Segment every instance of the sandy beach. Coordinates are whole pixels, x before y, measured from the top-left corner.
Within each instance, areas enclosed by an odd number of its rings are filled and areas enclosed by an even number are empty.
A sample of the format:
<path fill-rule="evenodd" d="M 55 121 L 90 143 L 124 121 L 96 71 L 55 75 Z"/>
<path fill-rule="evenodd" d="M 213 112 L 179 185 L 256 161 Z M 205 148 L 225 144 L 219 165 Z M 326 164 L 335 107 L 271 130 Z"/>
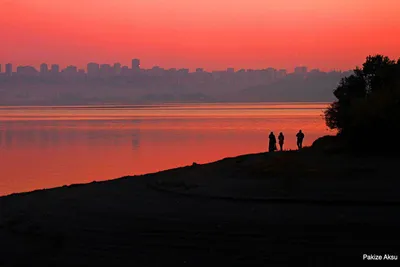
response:
<path fill-rule="evenodd" d="M 346 156 L 338 154 L 327 154 L 309 149 L 299 152 L 265 153 L 235 157 L 208 164 L 189 166 L 141 176 L 125 177 L 104 182 L 96 182 L 12 195 L 0 198 L 0 227 L 1 249 L 0 266 L 14 266 L 18 264 L 49 266 L 97 265 L 124 266 L 203 266 L 207 264 L 217 264 L 221 266 L 272 266 L 304 263 L 310 266 L 341 266 L 349 262 L 361 264 L 363 253 L 398 255 L 400 213 L 399 180 L 391 173 L 396 167 L 397 158 L 389 158 L 382 160 Z"/>

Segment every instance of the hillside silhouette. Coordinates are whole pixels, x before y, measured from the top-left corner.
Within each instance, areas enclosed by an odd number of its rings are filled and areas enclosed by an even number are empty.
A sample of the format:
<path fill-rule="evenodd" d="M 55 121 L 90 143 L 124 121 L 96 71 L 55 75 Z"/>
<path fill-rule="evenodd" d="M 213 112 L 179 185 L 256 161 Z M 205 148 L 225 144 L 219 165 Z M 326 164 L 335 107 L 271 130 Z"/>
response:
<path fill-rule="evenodd" d="M 334 100 L 332 90 L 341 78 L 351 74 L 350 72 L 341 72 L 337 71 L 327 72 L 316 70 L 307 71 L 302 73 L 292 73 L 280 72 L 274 69 L 258 70 L 240 70 L 235 72 L 225 71 L 211 73 L 203 71 L 182 74 L 179 70 L 171 71 L 162 69 L 161 74 L 150 68 L 150 70 L 143 70 L 138 74 L 95 76 L 83 73 L 79 73 L 74 76 L 69 76 L 64 73 L 54 74 L 36 72 L 30 73 L 18 72 L 10 76 L 0 75 L 0 105 L 79 105 L 102 104 L 155 104 L 173 102 L 177 103 L 196 102 L 204 103 L 223 102 L 282 102 L 289 101 L 298 102 L 302 101 L 307 102 L 329 102 Z"/>
<path fill-rule="evenodd" d="M 239 92 L 237 98 L 243 101 L 285 101 L 289 102 L 303 101 L 305 102 L 310 101 L 318 102 L 331 101 L 335 100 L 332 94 L 332 90 L 337 84 L 340 79 L 351 73 L 349 72 L 332 72 L 328 73 L 322 72 L 311 72 L 306 75 L 291 74 L 285 77 L 285 79 L 279 80 L 267 85 L 260 85 L 247 88 Z"/>

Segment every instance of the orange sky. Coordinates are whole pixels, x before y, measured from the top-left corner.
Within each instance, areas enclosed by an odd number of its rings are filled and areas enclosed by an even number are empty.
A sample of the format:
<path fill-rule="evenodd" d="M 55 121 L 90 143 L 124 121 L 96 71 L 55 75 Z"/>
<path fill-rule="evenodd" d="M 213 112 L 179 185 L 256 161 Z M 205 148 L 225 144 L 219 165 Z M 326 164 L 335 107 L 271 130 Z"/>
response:
<path fill-rule="evenodd" d="M 41 62 L 59 63 L 63 66 L 73 64 L 83 68 L 89 60 L 104 63 L 120 62 L 128 65 L 132 57 L 141 58 L 143 67 L 147 68 L 157 65 L 164 67 L 185 67 L 190 68 L 203 67 L 208 70 L 230 67 L 241 68 L 260 68 L 271 67 L 292 69 L 297 65 L 306 65 L 312 68 L 317 67 L 324 70 L 339 69 L 347 70 L 361 64 L 368 54 L 382 53 L 394 58 L 400 57 L 400 0 L 394 0 L 204 0 L 15 0 L 0 0 L 0 63 L 29 64 L 38 66 Z"/>

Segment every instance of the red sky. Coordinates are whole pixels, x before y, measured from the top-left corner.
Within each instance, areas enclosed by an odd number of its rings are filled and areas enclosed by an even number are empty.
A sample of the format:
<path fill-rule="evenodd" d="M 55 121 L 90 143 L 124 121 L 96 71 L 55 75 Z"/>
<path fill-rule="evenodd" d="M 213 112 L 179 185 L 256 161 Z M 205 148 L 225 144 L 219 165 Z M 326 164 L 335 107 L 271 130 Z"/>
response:
<path fill-rule="evenodd" d="M 37 66 L 41 63 L 84 66 L 87 62 L 110 63 L 118 62 L 128 65 L 131 59 L 136 57 L 141 59 L 143 67 L 148 68 L 157 65 L 167 68 L 171 67 L 204 68 L 208 70 L 228 68 L 262 68 L 269 67 L 293 69 L 297 64 L 325 70 L 338 69 L 347 70 L 361 64 L 368 54 L 382 53 L 393 58 L 400 57 L 400 0 L 200 0 L 19 0 L 0 0 L 0 64 L 8 63 Z"/>

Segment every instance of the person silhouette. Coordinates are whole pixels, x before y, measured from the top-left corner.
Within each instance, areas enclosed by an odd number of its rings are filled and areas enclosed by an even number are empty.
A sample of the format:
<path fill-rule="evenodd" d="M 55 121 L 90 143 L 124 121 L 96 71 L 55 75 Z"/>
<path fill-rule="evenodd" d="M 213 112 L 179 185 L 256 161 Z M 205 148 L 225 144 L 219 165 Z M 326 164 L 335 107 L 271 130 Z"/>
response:
<path fill-rule="evenodd" d="M 304 134 L 301 129 L 300 131 L 299 129 L 299 131 L 296 135 L 297 139 L 297 143 L 298 149 L 301 149 L 302 147 L 303 140 L 305 135 Z"/>
<path fill-rule="evenodd" d="M 274 152 L 276 149 L 276 138 L 273 132 L 271 132 L 269 136 L 269 152 Z"/>
<path fill-rule="evenodd" d="M 280 149 L 280 151 L 283 151 L 284 140 L 284 136 L 282 132 L 281 131 L 278 137 Z"/>

